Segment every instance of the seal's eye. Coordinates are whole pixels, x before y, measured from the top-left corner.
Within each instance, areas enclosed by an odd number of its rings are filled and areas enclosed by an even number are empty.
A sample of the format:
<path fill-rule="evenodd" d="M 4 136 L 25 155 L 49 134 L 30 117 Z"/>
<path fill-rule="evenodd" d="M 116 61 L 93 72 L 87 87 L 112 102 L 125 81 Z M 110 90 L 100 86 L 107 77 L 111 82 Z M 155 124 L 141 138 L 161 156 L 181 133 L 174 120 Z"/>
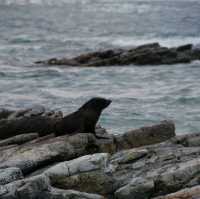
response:
<path fill-rule="evenodd" d="M 111 100 L 107 100 L 106 105 L 109 106 L 110 105 L 112 101 Z"/>

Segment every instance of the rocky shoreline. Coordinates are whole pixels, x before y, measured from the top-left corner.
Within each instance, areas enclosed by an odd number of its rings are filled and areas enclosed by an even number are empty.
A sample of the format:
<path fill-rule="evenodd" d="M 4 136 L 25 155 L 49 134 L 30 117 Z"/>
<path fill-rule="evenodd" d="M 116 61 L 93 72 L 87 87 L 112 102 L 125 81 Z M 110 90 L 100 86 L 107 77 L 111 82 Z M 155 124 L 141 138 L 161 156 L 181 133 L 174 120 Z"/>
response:
<path fill-rule="evenodd" d="M 50 112 L 42 108 L 14 111 L 0 110 L 0 132 L 6 135 L 7 133 L 14 136 L 0 140 L 0 199 L 42 199 L 46 198 L 51 199 L 101 199 L 105 198 L 112 199 L 124 199 L 128 198 L 139 199 L 195 199 L 200 198 L 200 134 L 191 134 L 179 136 L 175 135 L 175 124 L 171 121 L 164 121 L 158 124 L 148 127 L 132 130 L 116 136 L 108 134 L 105 129 L 99 128 L 96 129 L 96 133 L 104 137 L 104 139 L 98 139 L 92 134 L 84 134 L 66 135 L 54 138 L 53 129 L 54 119 L 62 118 L 62 113 Z M 23 131 L 19 131 L 23 125 L 24 127 Z"/>
<path fill-rule="evenodd" d="M 168 48 L 162 46 L 158 43 L 153 43 L 130 48 L 109 49 L 107 50 L 94 52 L 83 54 L 79 56 L 71 58 L 52 58 L 48 60 L 34 62 L 37 64 L 56 65 L 74 66 L 89 67 L 111 66 L 136 65 L 169 65 L 183 63 L 189 63 L 196 60 L 200 60 L 200 49 L 195 47 L 191 44 L 187 44 L 182 46 Z"/>

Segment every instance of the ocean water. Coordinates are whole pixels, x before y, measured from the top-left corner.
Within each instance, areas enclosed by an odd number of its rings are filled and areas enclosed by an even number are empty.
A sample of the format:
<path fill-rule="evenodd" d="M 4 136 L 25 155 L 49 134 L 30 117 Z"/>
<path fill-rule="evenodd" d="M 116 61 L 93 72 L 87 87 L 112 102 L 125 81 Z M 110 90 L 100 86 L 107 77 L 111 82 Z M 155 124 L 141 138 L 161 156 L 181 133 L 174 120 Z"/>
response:
<path fill-rule="evenodd" d="M 194 62 L 190 64 L 184 64 L 140 67 L 136 66 L 106 67 L 97 68 L 59 67 L 35 66 L 32 62 L 53 57 L 69 57 L 96 50 L 120 47 L 128 47 L 157 41 L 166 46 L 174 46 L 189 43 L 200 44 L 200 1 L 186 0 L 113 0 L 0 0 L 0 108 L 20 109 L 38 105 L 42 105 L 53 110 L 61 110 L 66 114 L 75 110 L 87 100 L 95 96 L 99 96 L 112 99 L 112 104 L 104 111 L 100 120 L 101 125 L 113 133 L 122 133 L 128 130 L 157 123 L 162 120 L 175 120 L 177 133 L 200 132 L 200 62 Z"/>

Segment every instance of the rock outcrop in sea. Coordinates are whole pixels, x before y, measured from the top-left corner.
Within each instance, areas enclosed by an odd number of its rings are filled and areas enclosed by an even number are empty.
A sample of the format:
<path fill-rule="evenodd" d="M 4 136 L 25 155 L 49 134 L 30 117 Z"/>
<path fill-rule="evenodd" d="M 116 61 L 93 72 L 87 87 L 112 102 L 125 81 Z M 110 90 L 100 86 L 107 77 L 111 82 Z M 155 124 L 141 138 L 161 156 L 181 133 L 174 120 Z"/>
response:
<path fill-rule="evenodd" d="M 184 63 L 189 63 L 196 60 L 200 60 L 200 48 L 195 48 L 192 44 L 188 44 L 181 46 L 168 48 L 162 46 L 158 43 L 152 43 L 150 44 L 142 45 L 137 47 L 129 48 L 111 49 L 83 54 L 79 56 L 71 58 L 52 58 L 48 60 L 42 61 L 37 61 L 36 64 L 55 65 L 75 66 L 90 67 L 111 66 L 134 65 L 164 65 Z"/>
<path fill-rule="evenodd" d="M 21 113 L 17 112 L 4 110 L 0 111 L 0 134 L 10 134 L 9 138 L 0 140 L 0 199 L 7 199 L 101 199 L 105 198 L 112 199 L 185 199 L 200 198 L 200 134 L 189 134 L 178 136 L 175 133 L 175 124 L 171 121 L 164 121 L 151 126 L 133 130 L 117 135 L 108 134 L 105 129 L 97 128 L 95 132 L 105 138 L 98 139 L 92 134 L 84 134 L 67 135 L 55 137 L 51 129 L 47 132 L 47 125 L 53 128 L 54 122 L 54 116 L 56 120 L 62 116 L 53 112 L 50 113 L 44 109 L 30 109 Z M 46 123 L 40 122 L 41 118 L 45 119 Z M 19 129 L 24 126 L 23 132 Z"/>

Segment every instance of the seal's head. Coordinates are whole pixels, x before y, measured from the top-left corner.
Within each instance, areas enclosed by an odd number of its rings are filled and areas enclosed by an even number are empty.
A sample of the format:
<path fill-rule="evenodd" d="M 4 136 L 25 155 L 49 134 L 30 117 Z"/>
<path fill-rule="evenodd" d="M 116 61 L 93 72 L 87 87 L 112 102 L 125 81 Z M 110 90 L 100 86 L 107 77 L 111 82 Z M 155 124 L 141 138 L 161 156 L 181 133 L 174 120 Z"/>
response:
<path fill-rule="evenodd" d="M 101 111 L 110 105 L 112 101 L 108 99 L 97 97 L 91 99 L 82 106 L 81 109 L 93 109 L 99 111 Z"/>

